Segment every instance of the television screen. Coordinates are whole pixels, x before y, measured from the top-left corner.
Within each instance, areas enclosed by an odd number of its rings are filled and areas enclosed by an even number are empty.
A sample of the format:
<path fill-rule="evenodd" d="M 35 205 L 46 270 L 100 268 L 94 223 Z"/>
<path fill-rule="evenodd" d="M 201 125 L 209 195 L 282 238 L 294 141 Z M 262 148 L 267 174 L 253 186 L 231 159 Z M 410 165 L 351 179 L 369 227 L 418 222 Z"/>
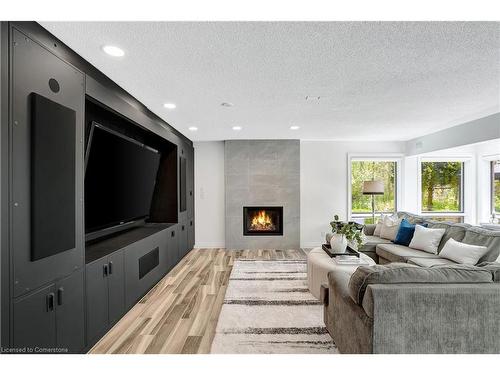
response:
<path fill-rule="evenodd" d="M 145 146 L 134 140 L 93 122 L 86 157 L 85 186 L 85 232 L 90 233 L 132 221 L 145 218 L 149 215 L 160 159 L 160 155 L 157 151 Z"/>

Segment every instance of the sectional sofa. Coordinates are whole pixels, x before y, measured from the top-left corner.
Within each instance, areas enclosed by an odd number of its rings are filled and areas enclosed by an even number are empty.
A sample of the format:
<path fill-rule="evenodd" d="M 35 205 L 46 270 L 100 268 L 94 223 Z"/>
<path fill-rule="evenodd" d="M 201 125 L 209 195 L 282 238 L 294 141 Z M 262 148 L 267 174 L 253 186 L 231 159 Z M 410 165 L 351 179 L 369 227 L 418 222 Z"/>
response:
<path fill-rule="evenodd" d="M 500 231 L 494 231 L 463 224 L 453 224 L 429 221 L 422 217 L 401 211 L 397 216 L 413 223 L 427 223 L 428 227 L 446 229 L 438 248 L 437 255 L 399 245 L 373 235 L 374 226 L 366 226 L 364 230 L 368 240 L 360 250 L 380 263 L 371 267 L 360 266 L 353 274 L 332 271 L 328 275 L 328 284 L 323 284 L 321 296 L 324 304 L 324 322 L 341 353 L 500 353 L 500 263 L 495 262 L 500 255 Z M 439 257 L 439 252 L 450 238 L 463 243 L 486 246 L 488 251 L 475 266 L 458 264 L 450 260 Z"/>

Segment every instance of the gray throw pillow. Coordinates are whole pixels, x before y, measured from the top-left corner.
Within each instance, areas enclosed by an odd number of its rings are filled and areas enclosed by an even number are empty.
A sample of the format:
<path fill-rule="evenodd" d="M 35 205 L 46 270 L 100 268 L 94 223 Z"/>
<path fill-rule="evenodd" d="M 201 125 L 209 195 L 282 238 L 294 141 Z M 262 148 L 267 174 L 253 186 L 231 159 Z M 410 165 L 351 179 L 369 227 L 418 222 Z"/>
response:
<path fill-rule="evenodd" d="M 350 298 L 356 303 L 361 305 L 367 286 L 371 284 L 397 284 L 420 283 L 437 283 L 441 284 L 458 283 L 490 283 L 494 280 L 492 274 L 489 269 L 466 265 L 450 265 L 436 266 L 429 268 L 403 263 L 392 263 L 384 265 L 362 266 L 358 267 L 351 277 L 348 286 Z"/>

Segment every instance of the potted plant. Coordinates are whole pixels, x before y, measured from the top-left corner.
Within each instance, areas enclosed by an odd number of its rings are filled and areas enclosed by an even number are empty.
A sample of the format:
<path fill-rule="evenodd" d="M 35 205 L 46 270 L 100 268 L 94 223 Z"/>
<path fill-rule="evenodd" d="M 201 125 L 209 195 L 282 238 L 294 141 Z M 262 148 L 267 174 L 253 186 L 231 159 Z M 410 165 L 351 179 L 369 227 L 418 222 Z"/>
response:
<path fill-rule="evenodd" d="M 332 235 L 330 241 L 331 251 L 335 253 L 344 253 L 346 250 L 348 244 L 357 249 L 363 244 L 363 239 L 362 228 L 359 224 L 352 222 L 347 223 L 340 221 L 338 215 L 334 215 L 334 220 L 330 224 L 332 228 Z"/>

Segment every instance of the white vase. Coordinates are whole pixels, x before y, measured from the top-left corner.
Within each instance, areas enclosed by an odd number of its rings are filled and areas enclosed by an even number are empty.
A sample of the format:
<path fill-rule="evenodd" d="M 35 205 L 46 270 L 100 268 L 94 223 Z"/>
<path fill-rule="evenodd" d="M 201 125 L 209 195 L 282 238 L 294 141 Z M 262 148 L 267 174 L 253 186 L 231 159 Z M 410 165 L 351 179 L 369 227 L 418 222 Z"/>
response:
<path fill-rule="evenodd" d="M 330 240 L 331 252 L 334 253 L 345 253 L 347 246 L 348 242 L 345 236 L 340 234 L 333 234 Z"/>

